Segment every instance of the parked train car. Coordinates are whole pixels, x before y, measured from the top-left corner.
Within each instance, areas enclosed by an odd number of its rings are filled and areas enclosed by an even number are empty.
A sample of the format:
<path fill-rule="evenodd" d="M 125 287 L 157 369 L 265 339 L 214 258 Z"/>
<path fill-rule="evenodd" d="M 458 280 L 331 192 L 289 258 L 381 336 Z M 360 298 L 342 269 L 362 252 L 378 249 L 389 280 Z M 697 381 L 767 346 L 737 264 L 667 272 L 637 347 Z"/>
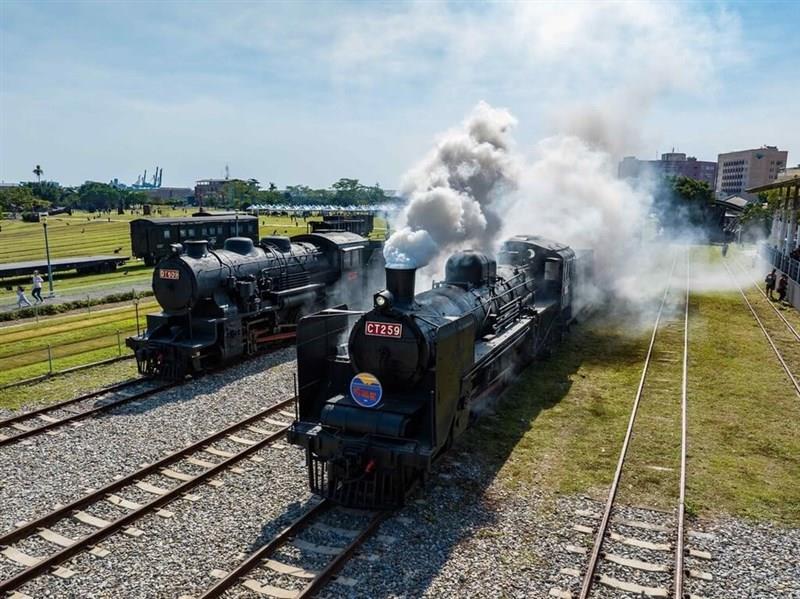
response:
<path fill-rule="evenodd" d="M 591 254 L 577 254 L 567 246 L 532 236 L 517 236 L 506 241 L 496 261 L 486 255 L 470 251 L 456 253 L 447 260 L 445 280 L 414 296 L 415 271 L 386 268 L 386 289 L 373 296 L 373 308 L 364 314 L 330 309 L 300 320 L 297 337 L 298 387 L 298 418 L 290 428 L 289 441 L 305 448 L 311 491 L 347 506 L 374 509 L 398 506 L 414 483 L 424 479 L 434 459 L 459 435 L 518 370 L 558 341 L 574 317 L 583 282 L 590 272 Z"/>
<path fill-rule="evenodd" d="M 322 221 L 312 221 L 308 224 L 312 232 L 335 230 L 346 231 L 368 238 L 374 227 L 374 215 L 370 214 L 349 215 L 337 214 L 331 215 L 325 214 Z"/>
<path fill-rule="evenodd" d="M 380 246 L 361 237 L 347 232 L 332 232 L 285 237 L 264 237 L 257 246 L 250 238 L 236 237 L 225 240 L 224 249 L 215 250 L 204 240 L 173 244 L 171 255 L 158 264 L 153 275 L 153 292 L 163 312 L 147 315 L 147 328 L 144 333 L 127 339 L 126 344 L 134 350 L 139 370 L 142 374 L 167 378 L 182 378 L 256 352 L 268 345 L 294 336 L 295 324 L 300 316 L 327 307 L 368 297 L 366 273 L 380 267 L 374 262 L 382 257 Z"/>
<path fill-rule="evenodd" d="M 234 237 L 247 237 L 257 244 L 259 236 L 257 217 L 246 215 L 223 215 L 217 216 L 170 218 L 145 218 L 135 219 L 130 222 L 130 229 L 132 253 L 135 257 L 142 258 L 147 266 L 155 265 L 157 261 L 170 255 L 172 244 L 196 240 L 206 240 L 210 249 L 218 249 L 223 247 L 225 240 Z"/>

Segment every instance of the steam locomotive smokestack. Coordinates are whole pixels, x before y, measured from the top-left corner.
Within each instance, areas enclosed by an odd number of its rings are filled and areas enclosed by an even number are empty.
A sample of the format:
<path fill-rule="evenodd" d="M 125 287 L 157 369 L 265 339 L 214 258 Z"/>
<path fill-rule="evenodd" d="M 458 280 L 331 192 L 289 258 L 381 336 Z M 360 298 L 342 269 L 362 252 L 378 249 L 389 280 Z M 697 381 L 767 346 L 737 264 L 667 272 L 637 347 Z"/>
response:
<path fill-rule="evenodd" d="M 408 305 L 413 302 L 415 287 L 415 277 L 416 269 L 411 268 L 403 269 L 387 267 L 385 270 L 386 274 L 386 288 L 392 294 L 395 305 Z"/>

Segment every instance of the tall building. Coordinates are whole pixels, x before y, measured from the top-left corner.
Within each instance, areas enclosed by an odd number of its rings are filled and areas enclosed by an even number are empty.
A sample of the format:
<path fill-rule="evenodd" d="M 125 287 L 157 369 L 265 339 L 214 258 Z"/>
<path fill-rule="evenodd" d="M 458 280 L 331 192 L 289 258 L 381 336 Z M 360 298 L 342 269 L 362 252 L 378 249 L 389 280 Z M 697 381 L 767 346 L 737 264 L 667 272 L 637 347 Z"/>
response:
<path fill-rule="evenodd" d="M 658 178 L 670 176 L 685 176 L 700 181 L 706 181 L 710 187 L 714 187 L 716 179 L 717 163 L 697 160 L 697 158 L 683 153 L 670 152 L 661 155 L 661 160 L 639 160 L 632 156 L 624 157 L 620 163 L 618 173 L 620 178 L 639 178 L 643 176 L 649 176 Z"/>
<path fill-rule="evenodd" d="M 716 193 L 722 197 L 743 193 L 747 189 L 764 185 L 776 180 L 780 171 L 785 169 L 787 162 L 788 152 L 779 150 L 774 146 L 762 146 L 761 148 L 723 153 L 718 156 L 717 178 L 715 188 Z"/>

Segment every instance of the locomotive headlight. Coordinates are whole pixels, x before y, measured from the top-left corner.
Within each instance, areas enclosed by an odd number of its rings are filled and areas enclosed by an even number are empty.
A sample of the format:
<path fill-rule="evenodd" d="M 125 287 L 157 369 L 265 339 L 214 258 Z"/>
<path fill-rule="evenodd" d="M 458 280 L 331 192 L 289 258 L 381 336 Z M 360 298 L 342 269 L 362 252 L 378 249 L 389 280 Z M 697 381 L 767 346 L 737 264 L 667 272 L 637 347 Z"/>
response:
<path fill-rule="evenodd" d="M 387 289 L 378 293 L 374 297 L 374 305 L 376 309 L 386 309 L 391 308 L 392 304 L 392 295 Z"/>

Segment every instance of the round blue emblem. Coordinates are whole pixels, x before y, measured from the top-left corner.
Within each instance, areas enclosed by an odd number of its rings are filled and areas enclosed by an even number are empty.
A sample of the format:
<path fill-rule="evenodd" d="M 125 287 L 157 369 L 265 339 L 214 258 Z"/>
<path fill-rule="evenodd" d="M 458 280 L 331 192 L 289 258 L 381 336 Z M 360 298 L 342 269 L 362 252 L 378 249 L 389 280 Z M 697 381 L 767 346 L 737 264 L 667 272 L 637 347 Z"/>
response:
<path fill-rule="evenodd" d="M 354 401 L 363 407 L 372 408 L 378 405 L 382 398 L 382 387 L 377 377 L 369 373 L 363 372 L 354 376 L 350 384 L 350 394 Z"/>

